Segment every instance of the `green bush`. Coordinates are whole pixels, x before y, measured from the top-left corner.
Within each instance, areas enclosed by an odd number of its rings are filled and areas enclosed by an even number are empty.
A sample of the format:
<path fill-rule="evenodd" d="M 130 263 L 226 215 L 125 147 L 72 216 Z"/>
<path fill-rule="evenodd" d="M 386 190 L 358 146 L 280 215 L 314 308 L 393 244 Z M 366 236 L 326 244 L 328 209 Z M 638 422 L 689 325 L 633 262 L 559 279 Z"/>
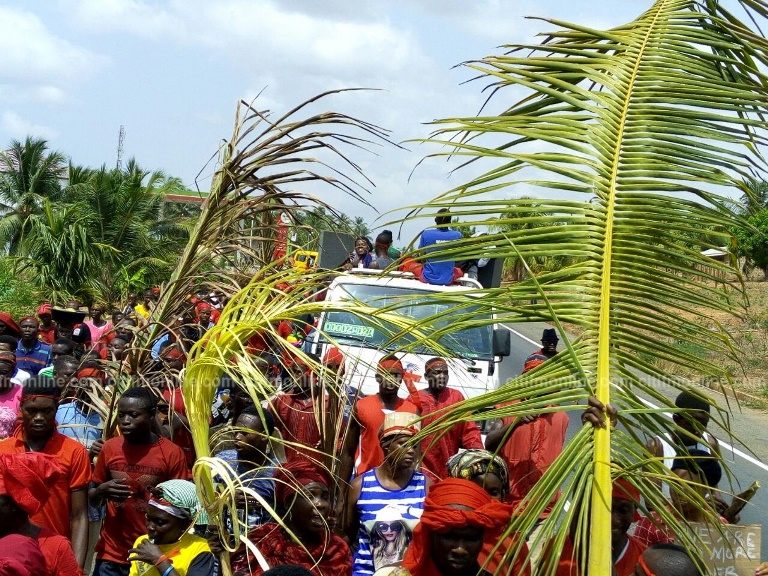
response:
<path fill-rule="evenodd" d="M 15 272 L 12 260 L 2 257 L 0 261 L 0 311 L 5 311 L 11 313 L 13 317 L 17 319 L 25 315 L 35 313 L 37 307 L 44 299 L 28 280 L 20 276 Z"/>

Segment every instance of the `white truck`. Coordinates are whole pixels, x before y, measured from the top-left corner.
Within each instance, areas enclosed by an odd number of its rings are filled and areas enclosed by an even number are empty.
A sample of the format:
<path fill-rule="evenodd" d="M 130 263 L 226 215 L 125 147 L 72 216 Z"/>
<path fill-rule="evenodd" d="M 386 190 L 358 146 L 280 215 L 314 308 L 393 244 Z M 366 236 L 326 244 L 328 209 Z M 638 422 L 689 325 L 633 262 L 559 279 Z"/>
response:
<path fill-rule="evenodd" d="M 486 325 L 446 333 L 439 341 L 442 353 L 420 346 L 408 353 L 398 353 L 406 372 L 410 373 L 420 389 L 425 388 L 424 363 L 434 356 L 443 356 L 449 364 L 449 386 L 459 389 L 468 398 L 496 389 L 498 385 L 497 362 L 510 353 L 510 335 L 508 330 L 496 327 L 489 315 Z M 457 313 L 451 310 L 456 304 L 431 302 L 427 297 L 437 292 L 466 293 L 466 298 L 477 298 L 470 291 L 481 288 L 478 282 L 464 277 L 457 285 L 439 286 L 423 283 L 407 273 L 357 269 L 334 278 L 328 289 L 326 301 L 356 300 L 378 308 L 397 305 L 397 313 L 408 321 L 416 322 L 422 319 L 439 317 L 437 327 L 450 326 Z M 330 346 L 328 336 L 334 340 L 346 358 L 347 383 L 365 396 L 378 393 L 378 384 L 375 380 L 375 369 L 379 359 L 407 342 L 413 342 L 414 338 L 406 335 L 396 343 L 389 342 L 393 333 L 401 331 L 393 326 L 384 326 L 349 312 L 331 311 L 322 314 L 310 340 L 310 350 L 321 357 Z M 473 311 L 471 306 L 463 310 L 462 314 Z M 402 388 L 401 395 L 405 397 L 407 392 Z"/>

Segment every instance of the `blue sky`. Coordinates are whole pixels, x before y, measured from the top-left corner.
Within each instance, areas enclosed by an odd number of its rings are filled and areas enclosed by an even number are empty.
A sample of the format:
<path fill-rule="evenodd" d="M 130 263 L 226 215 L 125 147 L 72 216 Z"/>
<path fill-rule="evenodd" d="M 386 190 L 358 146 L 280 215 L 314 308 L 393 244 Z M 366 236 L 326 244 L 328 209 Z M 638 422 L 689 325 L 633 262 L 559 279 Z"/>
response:
<path fill-rule="evenodd" d="M 48 139 L 51 148 L 68 153 L 75 163 L 94 166 L 115 164 L 119 126 L 125 125 L 125 158 L 133 156 L 147 169 L 161 169 L 182 179 L 189 188 L 220 142 L 231 135 L 236 101 L 249 100 L 266 88 L 257 105 L 278 113 L 323 90 L 344 87 L 381 87 L 381 92 L 347 94 L 331 98 L 314 111 L 334 109 L 392 130 L 393 141 L 424 137 L 430 130 L 424 123 L 436 118 L 474 115 L 484 100 L 481 82 L 461 84 L 471 76 L 469 70 L 453 68 L 461 62 L 501 52 L 499 44 L 532 41 L 535 33 L 552 28 L 548 23 L 523 19 L 526 15 L 556 18 L 604 28 L 630 21 L 653 3 L 649 0 L 617 0 L 612 2 L 455 0 L 395 0 L 374 2 L 339 0 L 162 0 L 33 0 L 14 2 L 0 0 L 0 53 L 4 54 L 0 75 L 0 146 L 30 134 Z M 382 213 L 426 201 L 465 179 L 461 173 L 448 177 L 449 164 L 430 160 L 410 174 L 421 158 L 435 149 L 408 143 L 408 151 L 386 146 L 373 154 L 354 154 L 377 187 L 368 200 Z M 317 190 L 317 195 L 351 216 L 362 215 L 376 231 L 392 214 L 378 221 L 376 212 L 335 192 Z M 401 243 L 409 241 L 428 221 L 407 224 Z M 492 111 L 511 103 L 500 98 L 493 102 Z M 206 190 L 211 182 L 203 178 L 198 185 Z"/>

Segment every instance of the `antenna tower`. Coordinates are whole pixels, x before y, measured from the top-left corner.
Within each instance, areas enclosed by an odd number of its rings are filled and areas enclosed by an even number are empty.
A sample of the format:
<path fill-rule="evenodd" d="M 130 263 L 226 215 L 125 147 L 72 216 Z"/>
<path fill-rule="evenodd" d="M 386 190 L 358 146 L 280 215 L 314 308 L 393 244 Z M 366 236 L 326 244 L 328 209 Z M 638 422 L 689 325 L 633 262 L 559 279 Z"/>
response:
<path fill-rule="evenodd" d="M 124 125 L 120 125 L 119 136 L 117 152 L 116 169 L 120 170 L 122 169 L 123 147 L 125 135 Z"/>

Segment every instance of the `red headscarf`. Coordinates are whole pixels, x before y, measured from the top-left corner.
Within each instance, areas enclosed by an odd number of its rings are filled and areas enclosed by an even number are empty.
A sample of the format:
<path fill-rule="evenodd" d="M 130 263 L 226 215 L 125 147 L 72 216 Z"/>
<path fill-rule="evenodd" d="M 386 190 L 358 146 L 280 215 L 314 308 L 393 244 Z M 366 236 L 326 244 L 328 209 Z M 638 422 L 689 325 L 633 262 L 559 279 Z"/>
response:
<path fill-rule="evenodd" d="M 0 321 L 7 325 L 9 333 L 18 339 L 21 335 L 20 329 L 18 325 L 10 314 L 6 312 L 0 312 Z"/>
<path fill-rule="evenodd" d="M 16 504 L 20 508 L 30 515 L 35 515 L 49 498 L 49 489 L 62 473 L 53 456 L 35 452 L 13 454 L 0 454 L 0 495 L 5 495 L 11 498 Z"/>
<path fill-rule="evenodd" d="M 15 366 L 17 361 L 16 356 L 14 352 L 6 351 L 0 351 L 0 362 L 4 362 Z"/>
<path fill-rule="evenodd" d="M 196 312 L 198 313 L 202 310 L 209 310 L 209 311 L 213 309 L 212 305 L 207 302 L 201 301 L 196 304 L 195 307 Z"/>
<path fill-rule="evenodd" d="M 622 477 L 613 479 L 612 492 L 612 499 L 622 499 L 632 501 L 636 506 L 640 504 L 641 496 L 640 491 L 635 487 L 625 478 Z M 634 516 L 633 521 L 637 522 L 641 517 L 638 511 L 636 509 Z"/>
<path fill-rule="evenodd" d="M 448 478 L 434 484 L 428 493 L 424 503 L 424 510 L 419 523 L 414 530 L 412 540 L 403 561 L 403 567 L 412 573 L 421 576 L 440 576 L 440 573 L 433 563 L 430 552 L 432 532 L 444 533 L 454 528 L 461 528 L 470 526 L 484 528 L 487 534 L 496 534 L 498 529 L 510 520 L 512 510 L 511 506 L 494 500 L 479 485 L 464 479 Z M 457 509 L 456 505 L 468 507 L 472 510 Z"/>
<path fill-rule="evenodd" d="M 52 313 L 52 305 L 48 303 L 43 303 L 45 304 L 42 304 L 38 307 L 37 312 L 38 316 L 44 315 L 46 314 L 51 315 Z"/>
<path fill-rule="evenodd" d="M 275 487 L 275 494 L 277 503 L 284 506 L 296 493 L 299 488 L 315 482 L 324 484 L 331 489 L 332 485 L 332 480 L 329 473 L 323 468 L 319 466 L 303 460 L 295 460 L 276 468 L 274 473 Z"/>
<path fill-rule="evenodd" d="M 399 359 L 390 357 L 385 357 L 378 361 L 378 368 L 382 370 L 389 371 L 393 369 L 399 369 L 400 371 L 404 371 L 403 364 Z"/>
<path fill-rule="evenodd" d="M 82 367 L 76 374 L 76 378 L 90 378 L 98 380 L 103 384 L 106 380 L 106 374 L 101 370 L 95 367 Z"/>
<path fill-rule="evenodd" d="M 18 534 L 10 534 L 0 539 L 0 576 L 39 576 L 47 573 L 45 558 L 37 541 L 29 537 Z"/>

